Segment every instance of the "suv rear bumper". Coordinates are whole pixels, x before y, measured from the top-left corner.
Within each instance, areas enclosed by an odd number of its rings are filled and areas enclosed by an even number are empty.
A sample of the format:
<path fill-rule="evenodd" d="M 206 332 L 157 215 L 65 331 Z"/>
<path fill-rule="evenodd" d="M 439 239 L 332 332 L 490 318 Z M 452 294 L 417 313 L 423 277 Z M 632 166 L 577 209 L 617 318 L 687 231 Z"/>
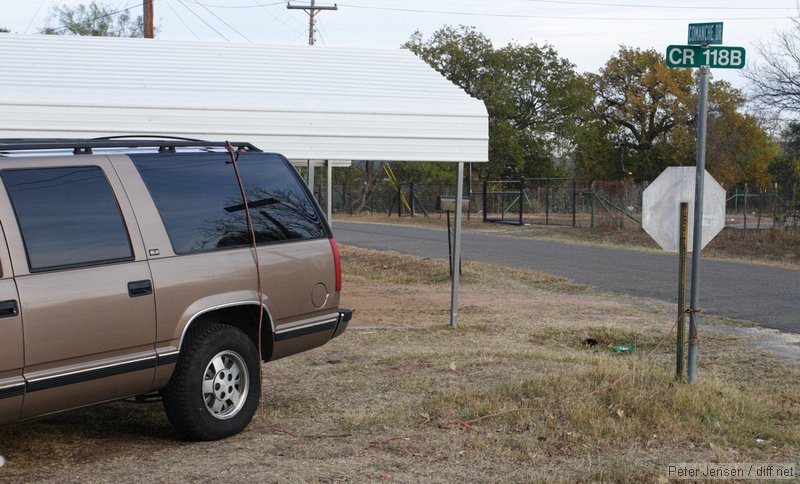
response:
<path fill-rule="evenodd" d="M 336 328 L 333 334 L 332 338 L 336 338 L 344 332 L 347 327 L 349 322 L 352 318 L 353 310 L 349 309 L 341 309 L 341 307 L 338 311 L 339 315 Z"/>

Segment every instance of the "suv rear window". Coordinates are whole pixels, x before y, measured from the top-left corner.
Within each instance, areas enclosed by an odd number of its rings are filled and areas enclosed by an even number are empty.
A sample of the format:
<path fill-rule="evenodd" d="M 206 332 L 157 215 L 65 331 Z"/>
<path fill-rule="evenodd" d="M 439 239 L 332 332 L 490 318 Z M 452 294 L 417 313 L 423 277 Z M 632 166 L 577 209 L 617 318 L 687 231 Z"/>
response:
<path fill-rule="evenodd" d="M 2 178 L 18 220 L 31 272 L 132 260 L 133 256 L 128 234 L 118 205 L 108 181 L 100 168 L 95 166 L 73 166 L 56 168 L 16 169 L 3 170 Z"/>
<path fill-rule="evenodd" d="M 164 223 L 174 250 L 177 254 L 245 246 L 250 242 L 241 194 L 229 156 L 224 153 L 180 154 L 136 154 L 130 155 L 153 199 Z M 328 230 L 315 204 L 290 165 L 279 155 L 261 153 L 242 153 L 237 162 L 247 196 L 258 244 L 328 237 Z"/>

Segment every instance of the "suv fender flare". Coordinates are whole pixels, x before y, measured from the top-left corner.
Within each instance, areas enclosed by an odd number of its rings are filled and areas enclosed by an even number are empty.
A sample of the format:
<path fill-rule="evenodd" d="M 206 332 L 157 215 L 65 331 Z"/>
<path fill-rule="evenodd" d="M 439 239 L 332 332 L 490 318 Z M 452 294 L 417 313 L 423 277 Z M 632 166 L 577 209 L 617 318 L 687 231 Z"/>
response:
<path fill-rule="evenodd" d="M 186 335 L 198 318 L 208 313 L 233 307 L 246 306 L 258 306 L 259 302 L 255 300 L 247 300 L 245 301 L 238 301 L 226 303 L 208 307 L 197 312 L 189 318 L 188 322 L 184 326 L 182 330 L 178 345 L 178 351 L 182 350 Z M 266 304 L 262 302 L 261 309 L 266 315 L 272 334 L 275 334 L 274 320 Z"/>

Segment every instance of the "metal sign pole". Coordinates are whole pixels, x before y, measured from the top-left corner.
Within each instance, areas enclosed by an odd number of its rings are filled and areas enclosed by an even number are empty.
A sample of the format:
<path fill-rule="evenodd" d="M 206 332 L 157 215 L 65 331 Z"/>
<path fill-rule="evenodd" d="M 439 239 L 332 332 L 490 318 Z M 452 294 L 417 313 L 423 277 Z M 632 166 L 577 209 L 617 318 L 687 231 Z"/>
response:
<path fill-rule="evenodd" d="M 709 66 L 702 66 L 700 70 L 698 108 L 698 117 L 695 190 L 691 280 L 690 315 L 690 320 L 688 344 L 688 358 L 687 375 L 689 384 L 695 383 L 696 373 L 697 347 L 696 343 L 699 320 L 698 306 L 700 265 L 702 244 L 703 210 L 703 185 L 705 169 L 706 135 L 707 105 Z"/>

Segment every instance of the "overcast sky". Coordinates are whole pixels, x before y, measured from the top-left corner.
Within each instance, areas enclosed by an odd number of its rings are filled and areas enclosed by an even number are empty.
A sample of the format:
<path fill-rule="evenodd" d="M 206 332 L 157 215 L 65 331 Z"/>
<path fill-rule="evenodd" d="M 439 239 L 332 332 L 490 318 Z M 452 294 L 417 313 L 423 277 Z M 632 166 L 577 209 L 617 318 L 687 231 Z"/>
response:
<path fill-rule="evenodd" d="M 427 37 L 443 25 L 470 25 L 488 36 L 497 48 L 510 42 L 550 44 L 564 57 L 576 64 L 579 71 L 597 71 L 621 45 L 643 48 L 654 48 L 663 53 L 669 44 L 686 44 L 689 22 L 724 21 L 724 44 L 746 47 L 748 64 L 758 61 L 755 46 L 774 41 L 777 31 L 792 28 L 791 18 L 798 16 L 798 0 L 513 0 L 346 0 L 338 3 L 338 11 L 323 11 L 317 15 L 317 45 L 324 46 L 383 48 L 398 48 L 417 29 Z M 285 3 L 268 0 L 153 0 L 158 36 L 164 39 L 302 45 L 308 43 L 308 15 L 302 10 L 288 10 Z M 57 26 L 49 16 L 54 5 L 88 3 L 88 0 L 0 0 L 0 25 L 18 33 L 37 33 L 46 25 Z M 140 15 L 142 0 L 105 0 L 115 11 L 130 8 L 134 15 Z M 736 70 L 714 69 L 714 77 L 728 80 L 737 87 L 747 86 Z M 310 0 L 293 1 L 292 5 L 308 5 Z M 317 5 L 333 5 L 333 1 L 317 0 Z"/>

